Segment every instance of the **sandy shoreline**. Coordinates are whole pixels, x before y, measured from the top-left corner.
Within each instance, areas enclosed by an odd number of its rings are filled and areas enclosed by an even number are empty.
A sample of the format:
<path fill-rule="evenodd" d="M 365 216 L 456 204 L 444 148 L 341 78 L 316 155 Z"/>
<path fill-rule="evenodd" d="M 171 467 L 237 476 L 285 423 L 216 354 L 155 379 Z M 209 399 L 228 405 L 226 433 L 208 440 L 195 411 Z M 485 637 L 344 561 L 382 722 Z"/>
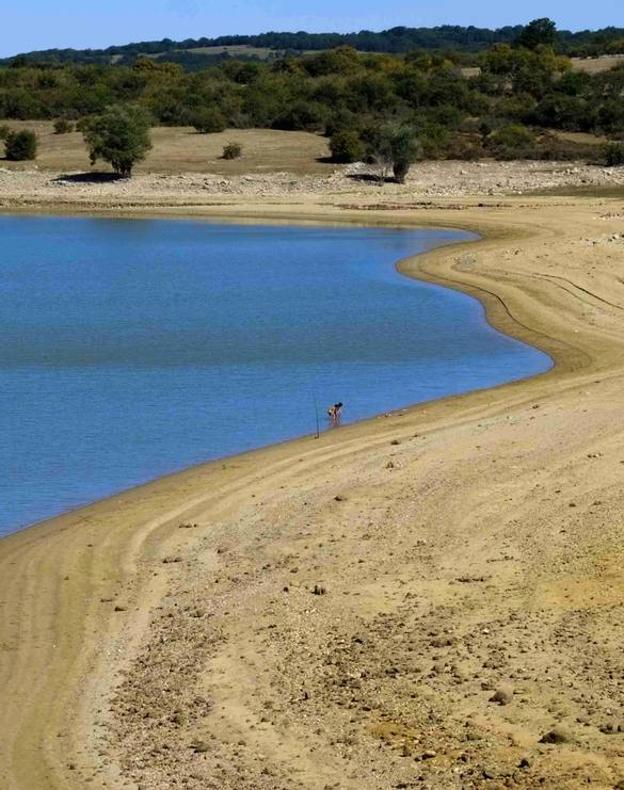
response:
<path fill-rule="evenodd" d="M 226 205 L 197 207 L 197 214 L 235 218 L 433 225 L 479 231 L 485 240 L 439 249 L 401 264 L 402 271 L 477 295 L 495 326 L 547 351 L 558 366 L 537 378 L 417 407 L 396 415 L 198 467 L 0 540 L 0 770 L 8 788 L 201 788 L 580 787 L 614 788 L 624 776 L 624 625 L 621 527 L 624 436 L 618 420 L 623 404 L 622 387 L 622 200 L 510 197 L 487 204 L 477 196 L 416 208 L 414 196 L 368 192 L 352 195 L 306 194 L 298 201 L 235 196 Z M 539 743 L 560 724 L 562 744 Z M 162 206 L 156 211 L 190 214 L 186 206 Z M 145 203 L 131 212 L 154 211 Z"/>

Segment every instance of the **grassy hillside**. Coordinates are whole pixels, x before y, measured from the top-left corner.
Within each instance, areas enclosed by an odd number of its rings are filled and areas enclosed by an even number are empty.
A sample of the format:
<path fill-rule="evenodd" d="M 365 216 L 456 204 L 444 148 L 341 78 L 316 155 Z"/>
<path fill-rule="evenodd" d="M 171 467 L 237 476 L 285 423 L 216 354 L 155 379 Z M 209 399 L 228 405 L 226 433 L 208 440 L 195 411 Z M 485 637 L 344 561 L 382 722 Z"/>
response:
<path fill-rule="evenodd" d="M 153 148 L 145 162 L 137 166 L 136 172 L 179 173 L 216 173 L 226 177 L 248 173 L 287 172 L 297 175 L 317 175 L 330 174 L 336 167 L 328 161 L 329 150 L 326 139 L 318 135 L 302 132 L 286 132 L 277 130 L 233 129 L 216 134 L 202 135 L 187 127 L 154 127 L 151 132 Z M 11 121 L 7 124 L 12 130 L 35 129 L 39 139 L 39 152 L 36 164 L 38 168 L 54 172 L 99 171 L 108 169 L 102 165 L 91 168 L 82 135 L 78 132 L 60 135 L 54 134 L 52 122 Z M 223 148 L 230 140 L 242 144 L 243 157 L 226 162 L 222 157 Z M 33 167 L 33 162 L 10 162 L 0 160 L 0 167 L 14 169 L 28 169 Z"/>
<path fill-rule="evenodd" d="M 201 133 L 197 145 L 211 147 L 214 134 L 236 127 L 241 133 L 256 129 L 309 132 L 325 136 L 335 162 L 351 162 L 363 159 L 398 163 L 399 172 L 414 158 L 478 159 L 486 156 L 501 159 L 596 159 L 596 147 L 552 131 L 594 136 L 611 142 L 604 152 L 603 162 L 613 166 L 624 162 L 624 56 L 604 55 L 599 58 L 573 60 L 558 54 L 548 42 L 555 42 L 555 26 L 548 20 L 537 20 L 526 27 L 516 44 L 496 44 L 480 54 L 469 69 L 459 53 L 433 54 L 418 50 L 404 54 L 362 53 L 348 46 L 300 56 L 271 57 L 268 51 L 255 50 L 253 60 L 240 58 L 242 44 L 226 44 L 237 49 L 219 64 L 193 71 L 163 60 L 157 51 L 140 57 L 132 64 L 31 64 L 19 62 L 0 69 L 0 118 L 22 121 L 59 121 L 59 139 L 71 124 L 86 130 L 101 123 L 101 115 L 116 115 L 143 117 L 144 134 L 150 127 L 192 127 Z M 15 156 L 12 146 L 27 144 L 28 135 L 12 136 L 5 147 L 9 157 Z M 186 55 L 201 58 L 202 51 Z"/>

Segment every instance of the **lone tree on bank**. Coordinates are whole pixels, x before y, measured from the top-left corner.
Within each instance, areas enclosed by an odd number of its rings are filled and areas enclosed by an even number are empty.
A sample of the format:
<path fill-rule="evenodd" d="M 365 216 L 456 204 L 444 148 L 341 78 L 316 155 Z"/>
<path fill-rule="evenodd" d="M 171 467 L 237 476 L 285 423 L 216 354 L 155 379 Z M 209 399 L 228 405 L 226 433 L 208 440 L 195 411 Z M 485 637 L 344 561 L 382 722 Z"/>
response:
<path fill-rule="evenodd" d="M 407 175 L 412 164 L 419 159 L 421 159 L 423 154 L 421 142 L 416 135 L 413 129 L 408 126 L 399 126 L 390 134 L 394 178 L 397 183 L 404 183 Z"/>
<path fill-rule="evenodd" d="M 390 123 L 368 129 L 362 134 L 369 158 L 379 167 L 379 179 L 381 183 L 385 183 L 389 170 L 393 171 L 394 178 L 397 183 L 404 183 L 406 177 L 412 164 L 422 157 L 422 146 L 414 130 L 409 126 Z"/>
<path fill-rule="evenodd" d="M 80 124 L 85 142 L 88 147 L 92 166 L 101 159 L 111 164 L 115 173 L 125 178 L 129 178 L 136 163 L 142 161 L 152 146 L 150 138 L 150 117 L 146 111 L 136 105 L 115 105 L 106 109 L 102 114 L 88 118 Z"/>

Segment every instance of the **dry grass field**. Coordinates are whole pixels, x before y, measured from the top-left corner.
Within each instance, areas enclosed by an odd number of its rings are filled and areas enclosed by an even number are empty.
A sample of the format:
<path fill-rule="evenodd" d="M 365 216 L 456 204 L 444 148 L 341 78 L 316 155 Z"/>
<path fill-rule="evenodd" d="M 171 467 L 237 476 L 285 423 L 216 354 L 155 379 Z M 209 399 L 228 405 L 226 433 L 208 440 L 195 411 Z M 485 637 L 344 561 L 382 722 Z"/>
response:
<path fill-rule="evenodd" d="M 603 145 L 609 140 L 605 135 L 597 135 L 585 132 L 579 132 L 559 130 L 553 130 L 551 132 L 556 135 L 559 139 L 579 144 L 580 145 Z"/>
<path fill-rule="evenodd" d="M 271 130 L 228 130 L 222 133 L 203 135 L 185 127 L 159 127 L 152 130 L 153 148 L 145 161 L 136 168 L 136 172 L 181 173 L 214 173 L 226 176 L 271 172 L 290 172 L 297 175 L 308 174 L 330 174 L 335 166 L 323 160 L 329 153 L 326 139 L 318 135 L 302 132 L 290 132 Z M 72 172 L 110 169 L 106 163 L 98 163 L 94 169 L 90 167 L 88 154 L 81 134 L 77 132 L 61 135 L 54 134 L 52 122 L 10 121 L 6 123 L 13 129 L 31 128 L 39 135 L 39 152 L 36 162 L 13 163 L 0 159 L 0 167 L 15 169 L 32 169 L 34 163 L 41 170 Z M 244 155 L 238 160 L 226 161 L 221 158 L 224 145 L 232 141 L 241 143 Z"/>
<path fill-rule="evenodd" d="M 340 167 L 328 161 L 329 151 L 327 139 L 317 134 L 263 129 L 231 130 L 216 134 L 199 134 L 189 127 L 157 127 L 152 130 L 153 148 L 144 162 L 136 166 L 136 174 L 184 175 L 190 173 L 216 175 L 231 178 L 248 175 L 253 176 L 282 172 L 298 176 L 329 176 Z M 53 173 L 110 172 L 109 166 L 104 161 L 90 167 L 88 153 L 81 134 L 77 132 L 60 135 L 54 133 L 52 123 L 41 121 L 7 121 L 7 125 L 13 129 L 33 129 L 39 137 L 39 152 L 35 162 L 10 162 L 0 157 L 0 169 L 30 171 L 34 169 Z M 553 130 L 554 134 L 563 140 L 584 144 L 602 145 L 607 138 L 590 134 Z M 227 161 L 222 158 L 223 146 L 232 141 L 240 143 L 244 152 L 240 159 Z"/>
<path fill-rule="evenodd" d="M 609 70 L 619 65 L 624 63 L 624 54 L 617 54 L 615 55 L 606 55 L 594 58 L 572 58 L 573 70 L 594 74 Z"/>
<path fill-rule="evenodd" d="M 227 54 L 231 57 L 237 57 L 258 58 L 264 60 L 281 55 L 284 50 L 276 50 L 268 48 L 255 47 L 248 45 L 231 45 L 227 46 L 221 46 L 203 47 L 175 50 L 177 52 L 185 52 L 190 54 L 205 55 L 216 55 Z M 161 57 L 170 53 L 163 53 L 163 55 L 158 55 L 155 57 Z"/>
<path fill-rule="evenodd" d="M 583 72 L 591 74 L 595 74 L 610 70 L 623 63 L 624 63 L 624 54 L 620 55 L 608 55 L 592 58 L 571 58 L 573 71 Z M 481 71 L 480 67 L 466 67 L 461 70 L 464 77 L 471 78 L 478 77 Z"/>

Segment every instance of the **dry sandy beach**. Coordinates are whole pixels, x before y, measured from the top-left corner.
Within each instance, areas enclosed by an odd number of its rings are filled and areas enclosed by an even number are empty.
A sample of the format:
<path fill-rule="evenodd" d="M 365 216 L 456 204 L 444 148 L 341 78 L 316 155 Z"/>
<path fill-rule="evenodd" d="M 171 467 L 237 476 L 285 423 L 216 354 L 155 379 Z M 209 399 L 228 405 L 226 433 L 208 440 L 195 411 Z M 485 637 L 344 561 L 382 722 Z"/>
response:
<path fill-rule="evenodd" d="M 624 193 L 619 197 L 543 197 L 462 191 L 438 197 L 416 187 L 417 172 L 405 188 L 383 189 L 330 176 L 323 188 L 271 192 L 190 189 L 182 194 L 140 194 L 140 180 L 128 197 L 110 185 L 68 183 L 59 199 L 5 177 L 0 187 L 0 207 L 6 209 L 160 213 L 257 219 L 434 225 L 479 230 L 483 241 L 443 249 L 400 263 L 403 272 L 465 290 L 481 298 L 494 325 L 551 353 L 556 368 L 535 379 L 437 402 L 189 470 L 0 540 L 0 787 L 4 790 L 69 790 L 91 788 L 295 790 L 415 788 L 624 788 Z"/>

